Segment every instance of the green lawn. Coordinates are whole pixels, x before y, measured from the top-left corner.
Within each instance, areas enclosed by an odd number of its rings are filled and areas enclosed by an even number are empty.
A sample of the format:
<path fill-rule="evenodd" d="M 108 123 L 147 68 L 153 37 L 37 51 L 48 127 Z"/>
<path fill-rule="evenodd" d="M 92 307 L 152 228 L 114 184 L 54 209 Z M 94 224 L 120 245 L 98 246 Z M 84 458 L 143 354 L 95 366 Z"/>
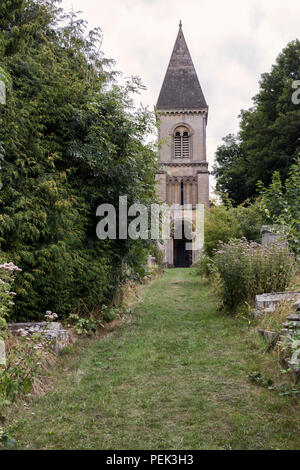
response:
<path fill-rule="evenodd" d="M 267 449 L 300 449 L 300 411 L 296 401 L 290 397 L 280 397 L 276 393 L 251 384 L 247 378 L 249 371 L 260 370 L 266 358 L 260 338 L 252 332 L 246 321 L 226 316 L 217 311 L 214 296 L 206 282 L 197 277 L 193 269 L 172 269 L 144 289 L 142 300 L 134 306 L 134 313 L 128 321 L 105 336 L 89 342 L 86 347 L 77 346 L 74 353 L 61 357 L 59 369 L 51 372 L 53 386 L 46 395 L 35 399 L 29 408 L 17 412 L 16 422 L 10 425 L 10 432 L 18 440 L 18 448 L 41 449 Z"/>

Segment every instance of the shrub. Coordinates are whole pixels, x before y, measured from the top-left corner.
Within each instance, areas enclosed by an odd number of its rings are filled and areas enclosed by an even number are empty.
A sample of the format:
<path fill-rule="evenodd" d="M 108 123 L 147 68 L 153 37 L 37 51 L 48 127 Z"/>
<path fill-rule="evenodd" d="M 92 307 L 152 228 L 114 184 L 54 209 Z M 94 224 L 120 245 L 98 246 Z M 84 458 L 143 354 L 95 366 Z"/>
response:
<path fill-rule="evenodd" d="M 198 275 L 205 276 L 209 276 L 211 272 L 211 265 L 212 261 L 211 258 L 203 253 L 201 253 L 195 267 L 196 267 L 196 271 Z"/>
<path fill-rule="evenodd" d="M 96 333 L 97 329 L 101 327 L 103 328 L 103 325 L 101 321 L 90 316 L 89 318 L 83 318 L 76 314 L 70 314 L 69 319 L 71 322 L 73 326 L 75 332 L 79 335 L 88 335 L 92 333 Z"/>
<path fill-rule="evenodd" d="M 114 321 L 117 316 L 121 317 L 120 316 L 121 312 L 125 313 L 125 311 L 120 309 L 118 306 L 112 306 L 102 305 L 102 316 L 104 321 L 108 323 L 110 323 Z"/>
<path fill-rule="evenodd" d="M 150 247 L 150 254 L 154 257 L 157 264 L 160 268 L 163 264 L 164 256 L 163 252 L 159 247 L 157 244 L 152 244 Z"/>
<path fill-rule="evenodd" d="M 16 400 L 21 395 L 30 393 L 34 385 L 34 380 L 48 364 L 51 364 L 53 360 L 53 354 L 49 340 L 46 339 L 44 335 L 38 332 L 34 332 L 30 334 L 25 330 L 20 329 L 18 337 L 12 336 L 9 332 L 5 331 L 6 355 L 7 357 L 6 366 L 0 367 L 0 415 L 5 407 Z"/>
<path fill-rule="evenodd" d="M 246 302 L 250 304 L 254 303 L 255 295 L 270 292 L 284 291 L 289 284 L 295 271 L 296 265 L 294 256 L 289 250 L 288 245 L 277 243 L 266 245 L 261 245 L 254 242 L 249 242 L 244 238 L 238 242 L 230 242 L 226 244 L 221 243 L 214 257 L 214 266 L 218 273 L 221 281 L 220 288 L 221 297 L 224 307 L 230 310 L 235 308 L 240 304 Z"/>
<path fill-rule="evenodd" d="M 34 347 L 32 344 L 23 342 L 22 347 L 22 351 L 18 350 L 11 354 L 12 358 L 12 362 L 9 362 L 5 368 L 0 370 L 0 408 L 16 400 L 17 397 L 23 392 L 28 393 L 31 391 L 34 379 L 40 370 L 40 366 L 37 362 L 34 353 Z M 15 359 L 18 357 L 19 360 Z"/>
<path fill-rule="evenodd" d="M 206 212 L 205 223 L 205 234 L 204 251 L 208 256 L 212 256 L 214 249 L 217 249 L 219 241 L 226 243 L 233 239 L 240 239 L 245 236 L 249 241 L 251 240 L 256 241 L 261 238 L 261 227 L 265 221 L 264 217 L 257 203 L 247 205 L 241 205 L 235 208 L 231 204 L 229 200 L 224 204 L 213 207 Z"/>

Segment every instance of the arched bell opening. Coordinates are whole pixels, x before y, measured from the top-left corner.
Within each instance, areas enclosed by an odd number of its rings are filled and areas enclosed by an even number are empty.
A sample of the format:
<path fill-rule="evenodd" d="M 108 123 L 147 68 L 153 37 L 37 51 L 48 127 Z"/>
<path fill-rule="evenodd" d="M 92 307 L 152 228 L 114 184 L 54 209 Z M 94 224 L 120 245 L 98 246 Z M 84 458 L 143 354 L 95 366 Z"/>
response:
<path fill-rule="evenodd" d="M 190 133 L 188 128 L 180 125 L 174 131 L 174 157 L 177 158 L 190 158 Z"/>

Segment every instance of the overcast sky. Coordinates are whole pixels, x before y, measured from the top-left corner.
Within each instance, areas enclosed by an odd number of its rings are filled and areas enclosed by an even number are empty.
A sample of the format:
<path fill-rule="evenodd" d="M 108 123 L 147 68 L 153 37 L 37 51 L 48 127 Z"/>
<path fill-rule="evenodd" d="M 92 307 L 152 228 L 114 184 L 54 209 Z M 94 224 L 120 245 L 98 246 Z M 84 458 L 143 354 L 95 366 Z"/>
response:
<path fill-rule="evenodd" d="M 83 11 L 82 15 L 88 22 L 90 27 L 100 26 L 104 35 L 102 49 L 106 56 L 116 61 L 116 68 L 126 76 L 139 75 L 147 89 L 140 97 L 139 101 L 152 109 L 157 100 L 178 30 L 178 23 L 181 18 L 183 25 L 183 30 L 209 109 L 209 118 L 207 131 L 208 157 L 211 169 L 215 151 L 224 136 L 238 130 L 238 115 L 240 110 L 251 106 L 251 99 L 258 90 L 258 83 L 261 73 L 269 71 L 278 54 L 289 41 L 299 37 L 300 19 L 300 0 L 208 0 L 72 0 L 63 0 L 62 5 L 65 10 Z"/>

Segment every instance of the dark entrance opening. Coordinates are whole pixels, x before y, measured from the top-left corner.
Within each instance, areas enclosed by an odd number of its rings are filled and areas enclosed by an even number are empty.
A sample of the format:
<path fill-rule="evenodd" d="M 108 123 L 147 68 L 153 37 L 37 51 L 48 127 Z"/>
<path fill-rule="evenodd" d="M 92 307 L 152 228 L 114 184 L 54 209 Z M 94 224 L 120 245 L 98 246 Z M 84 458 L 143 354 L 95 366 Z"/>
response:
<path fill-rule="evenodd" d="M 183 237 L 183 238 L 178 240 L 174 239 L 174 266 L 177 267 L 190 267 L 192 263 L 192 251 L 186 249 L 186 243 L 191 243 L 191 240 L 187 240 L 187 239 Z"/>

